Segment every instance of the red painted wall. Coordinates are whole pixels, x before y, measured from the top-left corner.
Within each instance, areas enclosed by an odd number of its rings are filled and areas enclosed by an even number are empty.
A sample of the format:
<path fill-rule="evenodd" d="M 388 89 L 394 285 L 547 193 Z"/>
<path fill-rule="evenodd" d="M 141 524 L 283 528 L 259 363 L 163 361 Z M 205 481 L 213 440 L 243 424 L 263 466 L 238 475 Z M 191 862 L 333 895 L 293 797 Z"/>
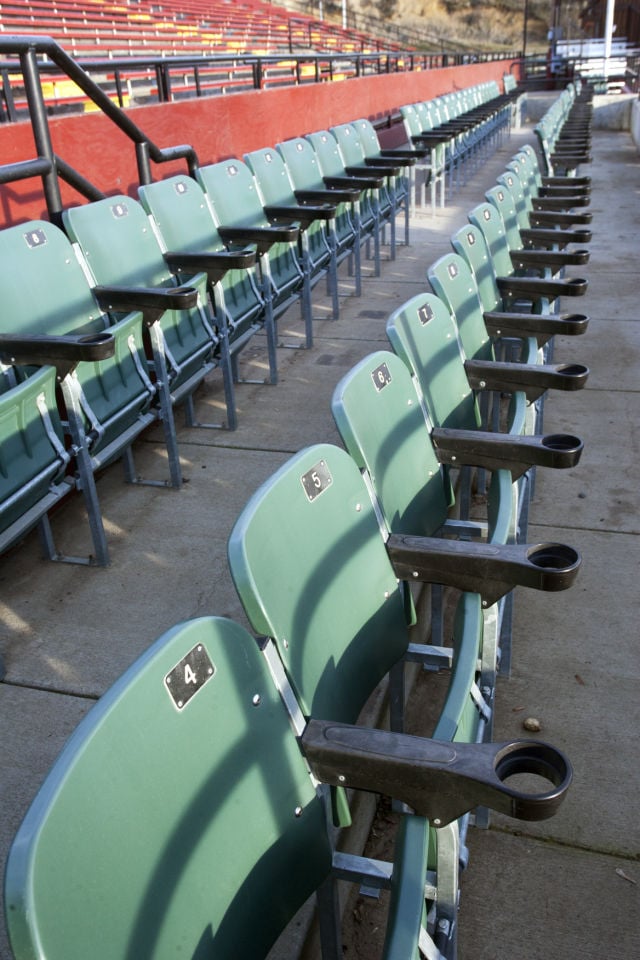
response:
<path fill-rule="evenodd" d="M 395 111 L 403 104 L 430 99 L 440 94 L 490 80 L 500 80 L 511 64 L 507 61 L 496 62 L 420 72 L 383 75 L 352 80 L 229 95 L 134 108 L 129 111 L 130 117 L 159 148 L 188 143 L 195 148 L 200 164 L 212 163 L 230 156 L 242 157 L 245 152 L 363 116 L 373 119 Z M 135 193 L 137 170 L 133 145 L 103 114 L 88 113 L 82 115 L 51 119 L 50 126 L 54 152 L 105 193 Z M 0 227 L 45 215 L 40 179 L 0 186 Z M 34 158 L 35 152 L 30 123 L 0 125 L 0 164 Z M 182 163 L 155 167 L 154 176 L 159 179 L 185 169 Z M 63 187 L 64 205 L 83 202 L 74 191 Z"/>

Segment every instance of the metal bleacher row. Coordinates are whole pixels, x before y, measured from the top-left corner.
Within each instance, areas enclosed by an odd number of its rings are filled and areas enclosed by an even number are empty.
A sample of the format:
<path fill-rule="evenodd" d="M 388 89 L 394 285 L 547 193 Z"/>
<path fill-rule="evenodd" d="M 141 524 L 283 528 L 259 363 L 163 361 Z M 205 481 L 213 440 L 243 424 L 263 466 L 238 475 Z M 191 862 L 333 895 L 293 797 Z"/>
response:
<path fill-rule="evenodd" d="M 553 337 L 585 334 L 588 317 L 559 311 L 559 299 L 583 295 L 587 281 L 565 275 L 565 268 L 588 262 L 589 220 L 589 180 L 576 175 L 575 158 L 589 159 L 590 91 L 571 86 L 559 99 L 552 147 L 541 154 L 524 144 L 451 239 L 452 250 L 426 266 L 430 288 L 399 304 L 385 321 L 389 346 L 360 359 L 335 385 L 331 407 L 343 446 L 313 442 L 282 463 L 241 507 L 228 541 L 228 566 L 248 624 L 210 615 L 179 624 L 154 643 L 88 713 L 46 779 L 15 840 L 8 863 L 4 905 L 15 958 L 168 957 L 180 947 L 190 956 L 263 957 L 309 894 L 316 892 L 324 960 L 341 957 L 336 878 L 392 889 L 382 957 L 455 957 L 460 871 L 469 824 L 486 825 L 491 809 L 524 821 L 553 817 L 571 783 L 570 761 L 542 739 L 493 742 L 492 720 L 497 674 L 509 669 L 513 589 L 566 590 L 575 579 L 581 559 L 572 545 L 527 542 L 527 511 L 537 469 L 575 466 L 583 449 L 578 436 L 542 432 L 545 395 L 582 388 L 589 370 L 578 363 L 553 363 Z M 173 407 L 184 403 L 189 427 L 197 426 L 195 393 L 219 367 L 224 380 L 227 427 L 235 427 L 240 352 L 266 340 L 268 380 L 276 384 L 280 318 L 298 304 L 303 322 L 297 345 L 314 350 L 312 289 L 326 280 L 331 316 L 339 316 L 338 266 L 347 263 L 356 296 L 363 286 L 362 249 L 379 275 L 383 246 L 395 257 L 399 216 L 409 243 L 409 214 L 423 181 L 451 194 L 477 170 L 489 149 L 507 138 L 513 104 L 494 90 L 474 89 L 452 100 L 403 108 L 407 146 L 384 152 L 369 122 L 363 119 L 139 188 L 139 200 L 119 195 L 65 210 L 62 229 L 42 220 L 1 231 L 2 360 L 2 550 L 10 548 L 37 524 L 49 558 L 57 560 L 48 512 L 75 488 L 85 497 L 96 563 L 110 561 L 95 479 L 102 467 L 123 456 L 128 481 L 137 482 L 132 446 L 150 425 L 162 427 L 171 486 L 183 483 Z M 349 830 L 351 796 L 361 790 L 390 795 L 403 813 L 392 862 L 383 864 L 336 851 L 335 829 Z M 450 677 L 431 740 L 403 732 L 408 662 Z M 390 729 L 355 724 L 363 708 L 385 676 L 388 680 Z M 421 130 L 410 128 L 406 118 L 423 114 Z"/>
<path fill-rule="evenodd" d="M 253 53 L 274 53 L 309 48 L 322 51 L 369 52 L 376 49 L 376 43 L 371 36 L 356 30 L 339 28 L 327 21 L 258 0 L 165 0 L 160 3 L 144 0 L 133 3 L 116 3 L 105 0 L 43 0 L 6 2 L 0 3 L 0 29 L 7 34 L 32 34 L 52 37 L 64 45 L 74 57 L 95 58 L 99 57 L 195 55 L 214 52 Z M 393 49 L 395 44 L 385 42 L 385 49 Z"/>

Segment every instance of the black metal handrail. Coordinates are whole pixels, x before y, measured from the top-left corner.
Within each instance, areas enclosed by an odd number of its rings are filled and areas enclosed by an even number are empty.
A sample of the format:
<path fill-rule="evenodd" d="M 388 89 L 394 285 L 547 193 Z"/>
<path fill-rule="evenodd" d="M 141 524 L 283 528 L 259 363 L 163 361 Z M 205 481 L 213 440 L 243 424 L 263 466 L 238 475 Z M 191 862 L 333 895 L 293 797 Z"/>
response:
<path fill-rule="evenodd" d="M 92 102 L 96 104 L 129 139 L 134 144 L 140 181 L 144 184 L 151 182 L 151 162 L 160 163 L 183 158 L 194 173 L 199 161 L 194 150 L 189 144 L 161 149 L 135 124 L 128 113 L 115 104 L 109 97 L 71 57 L 51 38 L 31 37 L 1 37 L 0 42 L 0 54 L 10 53 L 18 56 L 35 144 L 36 160 L 8 165 L 13 180 L 34 176 L 41 176 L 48 213 L 54 223 L 59 221 L 62 209 L 59 179 L 67 182 L 90 200 L 103 195 L 79 173 L 54 153 L 41 83 L 40 71 L 43 65 L 38 59 L 38 54 L 45 54 L 55 67 L 74 82 Z"/>
<path fill-rule="evenodd" d="M 151 164 L 184 159 L 192 176 L 199 165 L 195 149 L 187 144 L 162 149 L 152 142 L 123 107 L 124 93 L 123 71 L 153 72 L 159 101 L 173 99 L 172 70 L 192 71 L 194 78 L 193 96 L 205 95 L 203 70 L 232 61 L 250 72 L 250 86 L 258 90 L 264 87 L 269 69 L 283 64 L 283 57 L 274 55 L 232 57 L 221 55 L 200 58 L 186 57 L 86 61 L 81 63 L 73 59 L 51 37 L 29 36 L 0 36 L 0 75 L 2 79 L 2 101 L 5 122 L 20 118 L 17 96 L 22 98 L 33 131 L 36 157 L 29 160 L 0 166 L 0 184 L 37 176 L 41 178 L 48 214 L 53 222 L 60 222 L 62 211 L 60 180 L 70 185 L 83 196 L 91 200 L 102 197 L 102 192 L 54 152 L 48 121 L 48 108 L 43 91 L 43 76 L 65 77 L 72 81 L 85 98 L 99 108 L 134 145 L 139 183 L 147 184 L 152 181 Z M 345 55 L 286 55 L 286 61 L 294 67 L 294 82 L 301 82 L 302 67 L 312 65 L 310 80 L 316 82 L 334 78 L 337 74 L 359 76 L 372 71 L 379 73 L 431 69 L 481 59 L 464 54 L 388 53 Z M 111 76 L 111 86 L 107 90 L 92 76 L 92 72 L 101 77 Z M 116 103 L 109 94 L 109 89 L 115 90 Z M 505 59 L 492 55 L 489 59 Z"/>
<path fill-rule="evenodd" d="M 82 109 L 85 98 L 93 101 L 108 113 L 107 100 L 113 98 L 120 107 L 126 106 L 131 98 L 138 102 L 166 102 L 187 96 L 208 96 L 243 89 L 264 89 L 270 86 L 330 81 L 336 77 L 353 78 L 374 74 L 436 69 L 441 67 L 515 58 L 517 53 L 472 54 L 459 52 L 422 53 L 414 50 L 358 53 L 321 52 L 248 55 L 226 54 L 79 59 L 70 58 L 55 41 L 48 37 L 0 37 L 1 121 L 15 122 L 27 115 L 30 109 L 20 82 L 15 62 L 5 59 L 9 54 L 21 56 L 24 49 L 32 49 L 47 58 L 35 60 L 41 76 L 59 80 L 65 77 L 71 78 L 85 95 L 45 99 L 46 108 L 50 113 L 67 112 L 71 109 Z M 105 96 L 97 101 L 94 86 L 87 92 L 87 79 L 95 81 Z"/>

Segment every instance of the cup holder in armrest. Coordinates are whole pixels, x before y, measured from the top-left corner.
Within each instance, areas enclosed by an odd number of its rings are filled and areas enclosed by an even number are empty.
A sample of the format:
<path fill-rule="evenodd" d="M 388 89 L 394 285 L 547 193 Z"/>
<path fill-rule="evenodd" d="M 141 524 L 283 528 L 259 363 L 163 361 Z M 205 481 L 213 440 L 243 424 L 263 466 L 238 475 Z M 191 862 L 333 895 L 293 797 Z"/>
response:
<path fill-rule="evenodd" d="M 579 462 L 584 446 L 583 440 L 575 435 L 558 433 L 542 435 L 541 446 L 549 452 L 549 460 L 544 460 L 544 465 L 558 469 L 572 467 Z"/>
<path fill-rule="evenodd" d="M 498 743 L 470 743 L 445 741 L 311 718 L 302 734 L 300 745 L 312 772 L 320 782 L 385 794 L 407 803 L 418 815 L 426 817 L 437 827 L 444 826 L 478 806 L 483 806 L 522 820 L 541 820 L 554 816 L 573 779 L 569 760 L 558 750 L 545 742 L 521 740 Z M 506 781 L 521 775 L 535 775 L 549 782 L 543 789 L 521 789 Z"/>
<path fill-rule="evenodd" d="M 589 368 L 583 364 L 573 363 L 571 364 L 559 364 L 555 365 L 557 375 L 561 384 L 560 389 L 569 390 L 574 390 L 581 389 L 585 384 L 589 374 Z"/>
<path fill-rule="evenodd" d="M 564 572 L 573 579 L 580 564 L 580 555 L 574 548 L 564 543 L 549 542 L 535 545 L 530 548 L 527 553 L 527 559 L 533 566 L 543 571 L 550 571 L 554 575 L 543 589 L 550 590 L 563 589 L 565 585 L 558 575 Z"/>
<path fill-rule="evenodd" d="M 572 452 L 583 448 L 583 443 L 580 438 L 570 434 L 545 434 L 542 439 L 543 446 L 555 451 Z"/>
<path fill-rule="evenodd" d="M 572 313 L 561 313 L 556 316 L 558 327 L 558 332 L 567 335 L 581 335 L 585 333 L 589 322 L 589 318 L 586 314 Z"/>
<path fill-rule="evenodd" d="M 549 592 L 563 591 L 571 587 L 577 575 L 581 562 L 580 556 L 574 548 L 560 543 L 514 544 L 500 544 L 459 541 L 391 533 L 386 542 L 386 549 L 397 577 L 406 581 L 435 583 L 481 594 L 483 606 L 490 606 L 517 586 Z"/>
<path fill-rule="evenodd" d="M 545 742 L 521 740 L 504 745 L 496 756 L 495 774 L 504 786 L 511 801 L 510 815 L 517 818 L 530 821 L 547 818 L 553 815 L 562 801 L 572 779 L 572 771 L 570 763 L 563 753 Z M 506 781 L 510 778 L 521 774 L 532 774 L 553 784 L 554 789 L 542 790 L 538 792 L 524 792 L 509 786 Z"/>

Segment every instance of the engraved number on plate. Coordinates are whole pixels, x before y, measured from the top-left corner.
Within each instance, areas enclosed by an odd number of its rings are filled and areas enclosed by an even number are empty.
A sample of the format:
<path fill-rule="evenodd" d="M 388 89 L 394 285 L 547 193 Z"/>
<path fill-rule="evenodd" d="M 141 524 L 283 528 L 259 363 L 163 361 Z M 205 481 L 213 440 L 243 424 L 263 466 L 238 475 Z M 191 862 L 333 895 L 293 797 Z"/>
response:
<path fill-rule="evenodd" d="M 434 315 L 433 309 L 430 304 L 425 304 L 418 309 L 418 319 L 422 325 L 426 325 L 429 321 L 433 319 Z"/>
<path fill-rule="evenodd" d="M 119 219 L 128 216 L 129 212 L 127 205 L 123 203 L 119 202 L 111 206 L 111 211 L 114 218 Z"/>
<path fill-rule="evenodd" d="M 307 472 L 301 476 L 301 481 L 306 494 L 309 501 L 312 502 L 332 484 L 332 476 L 325 461 L 321 460 Z"/>
<path fill-rule="evenodd" d="M 378 392 L 382 391 L 390 382 L 391 384 L 392 377 L 386 362 L 384 362 L 372 371 L 371 376 L 375 387 Z"/>
<path fill-rule="evenodd" d="M 47 238 L 45 232 L 41 229 L 35 229 L 24 234 L 24 238 L 28 246 L 32 249 L 39 247 L 47 243 Z"/>
<path fill-rule="evenodd" d="M 215 668 L 203 644 L 198 644 L 166 675 L 164 683 L 176 707 L 181 711 L 193 697 L 207 682 L 215 673 Z"/>
<path fill-rule="evenodd" d="M 458 268 L 456 264 L 454 263 L 449 263 L 448 266 L 448 272 L 451 278 L 455 278 L 458 274 Z"/>

